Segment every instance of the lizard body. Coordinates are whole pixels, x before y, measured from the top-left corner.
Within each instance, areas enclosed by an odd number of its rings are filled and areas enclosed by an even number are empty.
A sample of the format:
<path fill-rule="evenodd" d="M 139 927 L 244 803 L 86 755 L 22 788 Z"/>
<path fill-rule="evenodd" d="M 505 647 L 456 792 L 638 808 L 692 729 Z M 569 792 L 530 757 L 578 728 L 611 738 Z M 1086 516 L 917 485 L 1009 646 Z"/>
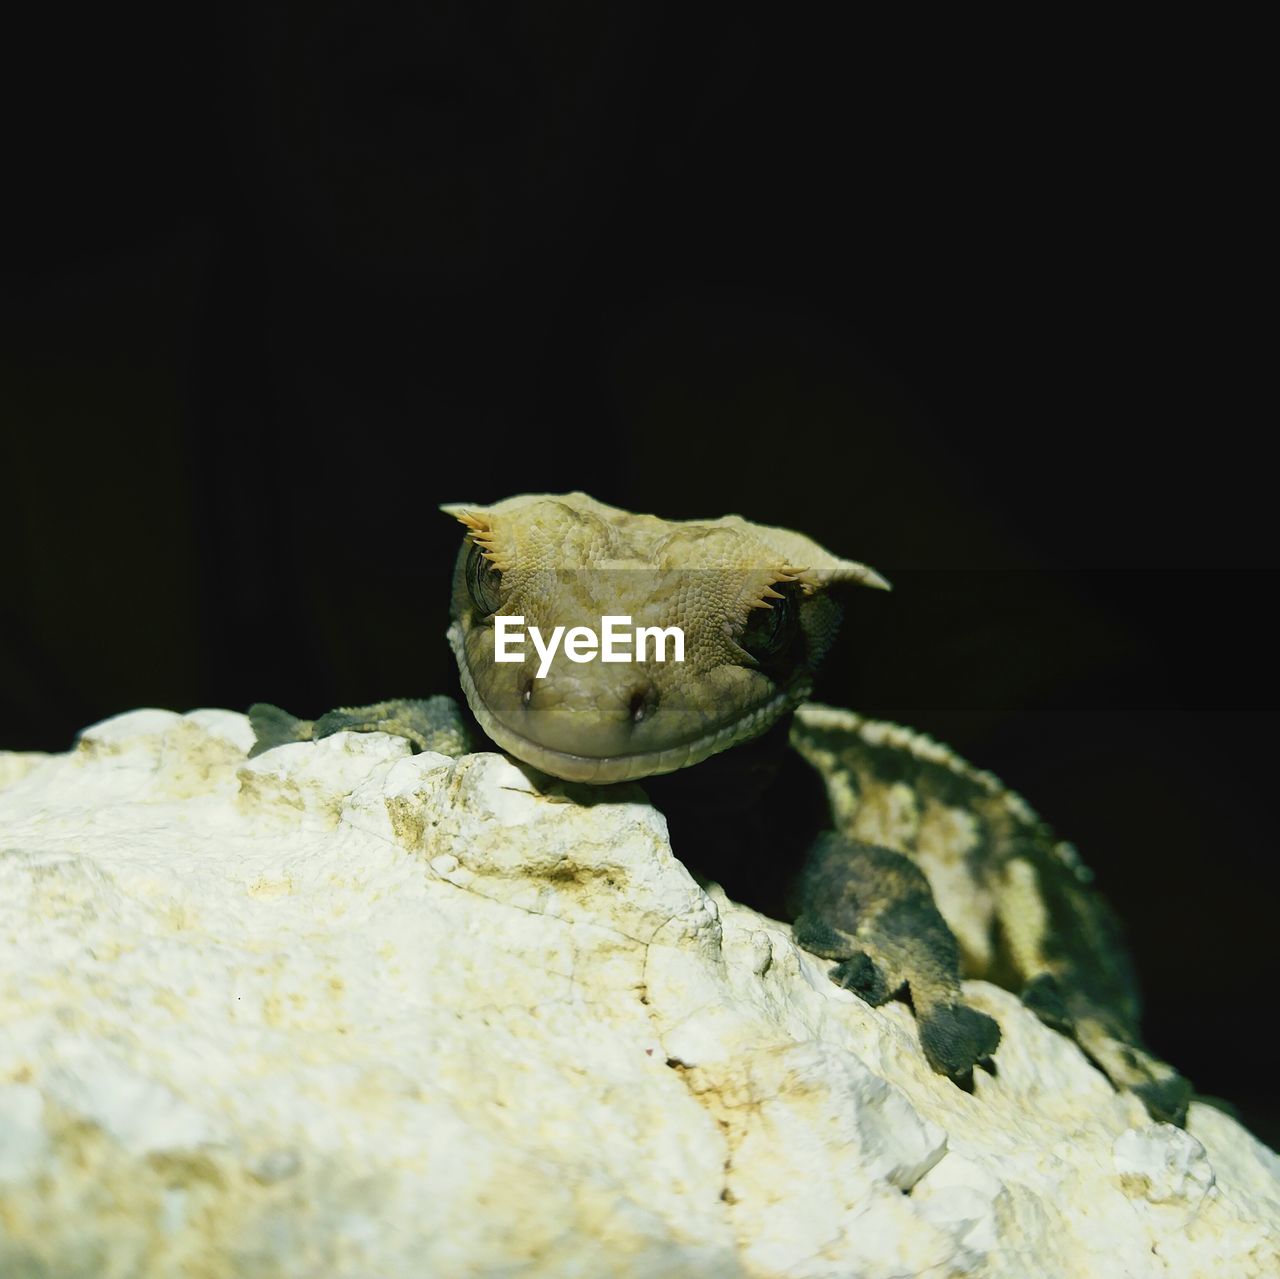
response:
<path fill-rule="evenodd" d="M 801 534 L 736 518 L 679 522 L 628 513 L 580 494 L 519 496 L 484 507 L 446 506 L 467 530 L 455 569 L 449 634 L 468 704 L 483 732 L 512 755 L 553 776 L 601 785 L 674 772 L 769 734 L 791 716 L 790 745 L 814 768 L 825 786 L 832 829 L 817 837 L 798 880 L 794 932 L 800 945 L 835 962 L 831 978 L 874 1004 L 909 993 L 926 1055 L 935 1069 L 966 1085 L 974 1066 L 988 1064 L 1000 1041 L 997 1023 L 964 1002 L 961 977 L 985 977 L 1018 992 L 1044 1022 L 1074 1037 L 1117 1086 L 1135 1090 L 1154 1117 L 1181 1122 L 1191 1092 L 1186 1081 L 1140 1046 L 1136 983 L 1114 918 L 1072 846 L 1059 840 L 1018 795 L 921 734 L 807 702 L 815 674 L 831 645 L 840 618 L 839 592 L 853 585 L 888 586 L 872 569 L 834 555 Z M 683 628 L 684 661 L 573 661 L 562 649 L 550 660 L 495 661 L 495 617 L 501 614 L 544 629 L 597 625 L 605 615 L 627 615 L 638 625 Z M 250 709 L 260 749 L 343 730 L 400 732 L 421 748 L 462 753 L 468 741 L 449 698 L 337 710 L 312 724 L 262 704 Z"/>

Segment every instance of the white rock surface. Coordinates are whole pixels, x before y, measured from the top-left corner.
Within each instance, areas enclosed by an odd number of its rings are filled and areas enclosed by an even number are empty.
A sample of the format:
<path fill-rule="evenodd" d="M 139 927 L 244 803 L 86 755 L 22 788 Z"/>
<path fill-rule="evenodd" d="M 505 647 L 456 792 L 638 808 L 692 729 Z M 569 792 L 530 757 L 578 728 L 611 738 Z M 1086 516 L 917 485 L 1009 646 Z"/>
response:
<path fill-rule="evenodd" d="M 1003 1024 L 998 1077 L 980 1075 L 972 1097 L 928 1071 L 905 1006 L 873 1010 L 828 982 L 825 965 L 795 948 L 787 928 L 700 890 L 667 846 L 664 821 L 633 787 L 599 794 L 533 777 L 498 755 L 415 756 L 389 737 L 345 735 L 244 760 L 252 734 L 239 714 L 138 711 L 95 726 L 69 755 L 0 757 L 0 1276 L 15 1279 L 214 1276 L 392 1279 L 432 1276 L 1041 1276 L 1046 1277 L 1280 1275 L 1280 1160 L 1220 1111 L 1194 1104 L 1187 1132 L 1157 1124 L 1003 990 L 973 982 L 968 996 Z"/>

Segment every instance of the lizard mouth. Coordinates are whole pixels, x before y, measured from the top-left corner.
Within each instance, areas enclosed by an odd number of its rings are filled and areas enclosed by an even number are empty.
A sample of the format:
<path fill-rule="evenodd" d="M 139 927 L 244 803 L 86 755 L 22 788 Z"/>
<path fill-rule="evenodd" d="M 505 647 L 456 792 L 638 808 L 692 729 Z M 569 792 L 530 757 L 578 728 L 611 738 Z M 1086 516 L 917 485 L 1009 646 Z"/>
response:
<path fill-rule="evenodd" d="M 573 751 L 540 740 L 526 729 L 514 728 L 486 702 L 467 663 L 462 639 L 452 627 L 450 637 L 458 662 L 460 681 L 469 706 L 483 731 L 503 750 L 544 773 L 569 781 L 601 785 L 625 782 L 675 771 L 697 763 L 717 753 L 760 735 L 796 703 L 795 690 L 778 690 L 773 696 L 727 721 L 665 743 L 639 750 L 599 749 L 594 753 Z"/>

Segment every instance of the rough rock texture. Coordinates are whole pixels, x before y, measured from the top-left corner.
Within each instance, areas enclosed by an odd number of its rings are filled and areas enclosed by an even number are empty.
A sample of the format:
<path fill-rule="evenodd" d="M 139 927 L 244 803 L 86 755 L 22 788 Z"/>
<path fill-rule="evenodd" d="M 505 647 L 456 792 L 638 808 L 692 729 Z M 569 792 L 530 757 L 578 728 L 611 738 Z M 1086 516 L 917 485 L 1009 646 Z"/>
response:
<path fill-rule="evenodd" d="M 346 734 L 244 760 L 251 736 L 241 715 L 139 711 L 97 725 L 68 756 L 0 756 L 0 1266 L 4 1279 L 158 1276 L 294 1276 L 363 1279 L 440 1275 L 517 1276 L 1243 1276 L 1280 1274 L 1280 1160 L 1220 1111 L 1194 1104 L 1187 1132 L 1149 1123 L 1135 1099 L 1118 1096 L 1076 1049 L 996 988 L 973 982 L 967 996 L 1002 1022 L 998 1077 L 980 1075 L 972 1097 L 927 1070 L 906 1007 L 873 1010 L 828 982 L 824 964 L 797 950 L 787 928 L 701 890 L 668 849 L 664 822 L 635 788 L 592 793 L 530 774 L 497 755 L 411 757 L 397 739 Z"/>

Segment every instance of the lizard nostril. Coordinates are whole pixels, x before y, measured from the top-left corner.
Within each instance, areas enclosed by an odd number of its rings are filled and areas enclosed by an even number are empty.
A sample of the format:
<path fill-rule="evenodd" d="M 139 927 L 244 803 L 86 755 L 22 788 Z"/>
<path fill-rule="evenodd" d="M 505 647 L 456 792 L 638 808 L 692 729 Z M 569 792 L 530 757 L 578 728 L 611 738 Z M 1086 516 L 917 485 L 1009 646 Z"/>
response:
<path fill-rule="evenodd" d="M 634 723 L 638 723 L 652 715 L 657 706 L 658 699 L 655 691 L 651 688 L 646 687 L 636 690 L 632 695 L 629 702 L 630 719 Z"/>

